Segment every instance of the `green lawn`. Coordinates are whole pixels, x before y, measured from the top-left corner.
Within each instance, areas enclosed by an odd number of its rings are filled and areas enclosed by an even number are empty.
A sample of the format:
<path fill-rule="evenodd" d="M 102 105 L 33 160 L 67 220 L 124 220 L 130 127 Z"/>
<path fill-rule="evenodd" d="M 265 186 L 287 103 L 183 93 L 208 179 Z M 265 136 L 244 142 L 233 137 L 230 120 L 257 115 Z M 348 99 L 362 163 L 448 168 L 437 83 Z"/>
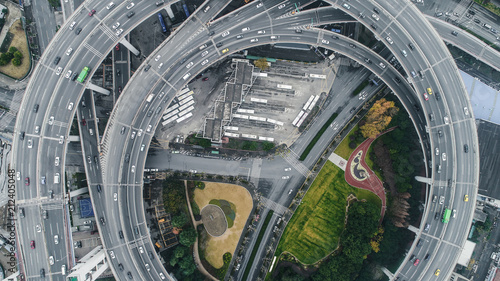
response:
<path fill-rule="evenodd" d="M 355 188 L 347 184 L 344 178 L 344 172 L 332 163 L 328 161 L 318 175 L 287 226 L 278 246 L 276 256 L 285 251 L 289 252 L 299 259 L 303 264 L 312 264 L 323 258 L 336 249 L 338 244 L 340 235 L 344 227 L 345 212 L 347 203 L 346 199 L 349 194 L 353 194 L 360 199 L 365 199 L 380 207 L 381 203 L 380 199 L 374 194 L 368 191 Z"/>
<path fill-rule="evenodd" d="M 340 156 L 346 160 L 348 160 L 351 154 L 354 150 L 349 147 L 350 137 L 350 136 L 354 134 L 354 132 L 358 130 L 358 125 L 356 125 L 348 134 L 338 146 L 335 150 L 334 153 Z"/>

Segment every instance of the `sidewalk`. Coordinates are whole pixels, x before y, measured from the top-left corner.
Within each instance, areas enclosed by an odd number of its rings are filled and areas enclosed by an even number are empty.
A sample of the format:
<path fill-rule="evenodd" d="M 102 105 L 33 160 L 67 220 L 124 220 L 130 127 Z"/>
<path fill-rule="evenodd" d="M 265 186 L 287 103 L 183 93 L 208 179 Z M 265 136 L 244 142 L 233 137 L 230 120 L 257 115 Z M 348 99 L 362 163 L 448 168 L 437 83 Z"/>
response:
<path fill-rule="evenodd" d="M 371 144 L 375 139 L 367 139 L 354 150 L 349 159 L 346 165 L 345 180 L 351 185 L 355 187 L 365 189 L 370 191 L 377 195 L 382 201 L 381 214 L 380 223 L 383 219 L 386 208 L 386 196 L 383 184 L 381 180 L 377 176 L 368 166 L 365 161 L 368 150 Z M 393 127 L 376 136 L 378 137 L 395 129 L 397 127 Z"/>

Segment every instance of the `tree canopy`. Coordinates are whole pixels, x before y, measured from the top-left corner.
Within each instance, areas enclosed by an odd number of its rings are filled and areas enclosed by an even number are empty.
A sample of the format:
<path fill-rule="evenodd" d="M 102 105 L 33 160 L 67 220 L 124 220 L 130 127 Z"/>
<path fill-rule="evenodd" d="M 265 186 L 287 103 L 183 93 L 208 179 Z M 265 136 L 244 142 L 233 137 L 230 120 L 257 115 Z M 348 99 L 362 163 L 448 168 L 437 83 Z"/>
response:
<path fill-rule="evenodd" d="M 374 103 L 372 107 L 368 112 L 365 118 L 365 124 L 359 128 L 365 138 L 370 138 L 374 139 L 379 134 L 388 126 L 391 121 L 393 116 L 396 115 L 400 108 L 395 107 L 395 103 L 392 101 L 387 101 L 384 97 Z"/>
<path fill-rule="evenodd" d="M 265 70 L 269 68 L 268 62 L 267 62 L 266 58 L 261 58 L 259 59 L 254 61 L 254 65 L 262 70 Z"/>
<path fill-rule="evenodd" d="M 187 228 L 180 233 L 179 238 L 179 243 L 187 247 L 189 247 L 193 245 L 195 243 L 197 236 L 196 230 L 193 228 Z"/>
<path fill-rule="evenodd" d="M 188 221 L 187 215 L 183 212 L 180 213 L 172 218 L 171 222 L 173 227 L 182 228 Z"/>

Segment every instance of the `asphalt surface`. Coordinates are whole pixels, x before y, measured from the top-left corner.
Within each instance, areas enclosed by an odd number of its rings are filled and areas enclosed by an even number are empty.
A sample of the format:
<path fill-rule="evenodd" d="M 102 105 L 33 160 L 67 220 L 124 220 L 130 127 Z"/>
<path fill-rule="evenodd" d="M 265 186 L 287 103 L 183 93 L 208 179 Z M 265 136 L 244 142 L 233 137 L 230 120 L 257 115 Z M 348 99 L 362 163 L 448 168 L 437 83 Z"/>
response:
<path fill-rule="evenodd" d="M 257 22 L 255 11 L 257 2 L 244 6 L 234 19 L 218 21 L 209 27 L 216 35 L 209 37 L 204 25 L 197 23 L 188 25 L 165 44 L 159 52 L 163 59 L 157 62 L 150 60 L 152 66 L 147 75 L 141 68 L 136 73 L 142 83 L 137 83 L 133 96 L 125 93 L 116 106 L 103 139 L 104 156 L 101 160 L 105 190 L 110 186 L 123 186 L 125 197 L 121 193 L 118 206 L 126 206 L 124 221 L 128 224 L 123 227 L 126 239 L 133 238 L 139 244 L 144 243 L 146 250 L 153 249 L 145 224 L 141 198 L 142 176 L 146 153 L 141 153 L 139 146 L 146 143 L 146 152 L 151 135 L 147 134 L 149 125 L 157 124 L 166 105 L 163 101 L 171 100 L 178 89 L 215 60 L 220 58 L 223 50 L 228 49 L 224 55 L 255 45 L 268 43 L 273 30 L 259 35 L 254 31 L 276 24 L 271 19 L 276 19 L 293 27 L 292 11 L 295 7 L 292 2 L 284 1 L 284 7 L 277 1 L 270 1 L 258 9 L 266 10 L 267 18 Z M 456 208 L 464 211 L 458 214 L 461 224 L 450 224 L 455 231 L 445 231 L 445 226 L 431 225 L 431 233 L 444 239 L 449 243 L 437 242 L 437 256 L 431 258 L 430 263 L 438 259 L 440 264 L 452 265 L 456 255 L 442 255 L 449 247 L 449 253 L 458 252 L 457 245 L 465 240 L 464 235 L 456 234 L 461 226 L 470 224 L 471 214 L 465 207 L 472 209 L 471 205 L 459 200 L 465 193 L 469 193 L 471 201 L 476 200 L 473 185 L 477 185 L 478 167 L 473 167 L 477 159 L 472 153 L 460 156 L 463 141 L 468 142 L 473 149 L 477 144 L 473 119 L 464 115 L 463 106 L 468 104 L 465 93 L 452 60 L 448 60 L 442 43 L 422 20 L 413 7 L 401 7 L 396 4 L 381 3 L 390 14 L 408 13 L 408 17 L 398 17 L 398 23 L 381 15 L 382 26 L 387 26 L 380 37 L 393 36 L 394 46 L 389 46 L 407 71 L 417 66 L 427 73 L 425 80 L 411 81 L 421 94 L 429 84 L 436 91 L 441 92 L 442 102 L 424 103 L 420 94 L 418 96 L 424 112 L 433 111 L 439 123 L 431 128 L 431 140 L 439 126 L 444 131 L 446 143 L 441 143 L 448 155 L 448 162 L 465 163 L 464 165 L 445 165 L 440 177 L 457 179 L 454 188 L 441 191 L 457 198 Z M 65 93 L 75 93 L 70 100 L 78 101 L 83 89 L 82 85 L 63 78 L 50 79 L 54 74 L 48 70 L 57 54 L 52 50 L 45 54 L 28 88 L 27 94 L 43 84 L 44 88 L 31 95 L 30 100 L 24 99 L 21 108 L 25 113 L 16 125 L 17 131 L 25 130 L 32 134 L 35 124 L 42 124 L 41 130 L 43 138 L 35 137 L 32 151 L 38 150 L 38 154 L 30 153 L 29 149 L 16 149 L 14 163 L 26 163 L 21 169 L 23 175 L 35 174 L 36 183 L 42 174 L 53 175 L 57 169 L 46 165 L 36 174 L 36 166 L 28 163 L 46 162 L 46 158 L 62 152 L 64 145 L 57 145 L 59 138 L 67 135 L 69 127 L 63 120 L 70 120 L 75 110 L 55 110 L 69 106 Z M 90 18 L 86 15 L 87 11 L 75 13 L 70 20 L 85 21 L 86 25 L 79 37 L 71 36 L 71 32 L 58 32 L 53 42 L 59 46 L 61 65 L 68 64 L 79 71 L 85 65 L 95 66 L 114 45 L 118 39 L 109 26 L 118 21 L 130 28 L 139 19 L 147 17 L 155 7 L 146 7 L 136 3 L 134 20 L 127 19 L 125 15 L 113 11 L 125 11 L 124 5 L 115 8 L 103 20 L 107 28 L 97 24 L 96 20 L 101 20 L 102 14 L 107 14 L 104 3 L 93 3 L 87 4 L 99 12 Z M 144 267 L 149 258 L 134 246 L 128 252 L 136 266 L 134 273 L 147 280 L 162 271 L 157 264 L 151 265 L 156 269 L 150 272 Z M 305 32 L 300 37 L 288 30 L 287 34 L 280 35 L 279 40 L 285 42 L 305 42 L 326 45 L 320 41 L 327 32 Z M 19 200 L 36 198 L 34 202 L 40 204 L 49 191 L 39 184 L 35 191 L 29 188 L 17 195 Z M 252 26 L 251 37 L 259 39 L 258 43 L 235 39 L 234 35 L 247 25 Z M 415 55 L 401 60 L 400 50 L 413 40 L 418 49 Z M 413 278 L 425 280 L 435 272 L 432 268 L 412 273 L 410 269 L 403 274 L 413 274 Z M 214 44 L 204 49 L 209 52 L 204 58 L 199 57 L 200 51 L 196 48 L 205 42 Z M 28 276 L 35 276 L 43 264 L 34 264 L 28 269 Z M 352 1 L 354 5 L 370 11 L 372 4 Z M 112 165 L 122 161 L 128 150 L 131 158 L 127 165 Z M 49 246 L 52 239 L 53 230 L 46 237 L 38 239 Z M 62 186 L 53 183 L 52 189 L 56 195 L 62 194 Z M 69 46 L 75 46 L 73 53 L 70 57 L 61 54 Z M 156 93 L 155 99 L 149 104 L 143 101 L 149 93 Z M 450 116 L 453 125 L 443 125 L 441 121 L 446 114 Z M 199 23 L 208 22 L 208 14 L 199 13 Z M 415 31 L 415 22 L 420 22 L 427 32 Z M 441 279 L 453 268 L 441 267 Z M 162 70 L 165 80 L 157 80 L 156 70 Z M 106 215 L 107 210 L 95 206 L 97 214 Z M 40 102 L 39 113 L 33 113 L 34 102 Z M 35 254 L 46 260 L 47 254 L 37 249 Z M 194 47 L 193 51 L 176 55 L 180 50 Z M 28 245 L 30 237 L 22 236 L 22 245 Z M 38 222 L 34 220 L 26 223 L 27 230 Z M 448 92 L 457 96 L 451 100 L 445 98 Z M 56 119 L 52 125 L 48 125 L 49 115 Z M 16 136 L 14 143 L 27 144 Z M 351 53 L 350 47 L 344 46 L 344 52 Z M 345 45 L 353 43 L 346 39 L 341 39 Z M 230 31 L 230 36 L 221 36 L 226 31 Z M 124 137 L 119 133 L 125 125 Z M 352 6 L 348 13 L 357 13 Z M 130 131 L 136 132 L 135 141 Z M 117 225 L 113 223 L 109 227 L 116 229 Z M 305 27 L 310 21 L 306 23 L 296 26 Z M 387 84 L 393 84 L 391 76 Z M 214 3 L 211 11 L 217 10 Z M 90 25 L 95 28 L 90 34 Z M 218 43 L 222 43 L 221 47 L 214 47 Z M 46 90 L 56 88 L 53 93 Z M 110 235 L 110 241 L 117 240 Z M 158 67 L 163 60 L 164 66 Z M 437 82 L 437 73 L 441 78 Z M 45 81 L 37 84 L 36 80 Z M 185 64 L 180 62 L 185 58 Z M 447 138 L 449 133 L 451 143 Z"/>

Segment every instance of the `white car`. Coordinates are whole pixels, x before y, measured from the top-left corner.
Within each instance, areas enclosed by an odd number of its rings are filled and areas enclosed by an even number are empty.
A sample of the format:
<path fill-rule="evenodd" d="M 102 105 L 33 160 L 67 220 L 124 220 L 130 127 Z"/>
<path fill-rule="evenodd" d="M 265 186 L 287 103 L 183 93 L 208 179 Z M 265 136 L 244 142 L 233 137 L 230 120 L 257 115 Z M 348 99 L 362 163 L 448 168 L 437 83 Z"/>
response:
<path fill-rule="evenodd" d="M 72 48 L 68 48 L 66 54 L 67 55 L 69 56 L 72 52 L 74 50 Z"/>
<path fill-rule="evenodd" d="M 108 10 L 114 7 L 116 5 L 112 2 L 111 2 L 106 6 L 106 10 L 107 8 Z"/>
<path fill-rule="evenodd" d="M 117 21 L 112 27 L 113 29 L 117 29 L 120 25 L 119 21 L 118 23 Z"/>
<path fill-rule="evenodd" d="M 114 201 L 117 201 L 117 193 L 114 193 L 113 197 Z"/>
<path fill-rule="evenodd" d="M 29 139 L 28 142 L 28 148 L 32 148 L 33 144 L 33 143 L 32 139 Z"/>
<path fill-rule="evenodd" d="M 202 65 L 203 66 L 208 63 L 208 60 L 207 59 L 205 60 L 201 63 Z"/>
<path fill-rule="evenodd" d="M 49 256 L 49 264 L 52 265 L 54 264 L 54 257 L 53 256 Z"/>
<path fill-rule="evenodd" d="M 329 44 L 329 41 L 324 39 L 323 38 L 321 42 L 324 44 Z"/>
<path fill-rule="evenodd" d="M 203 57 L 205 57 L 209 52 L 208 51 L 204 51 L 201 55 Z"/>
<path fill-rule="evenodd" d="M 49 125 L 53 125 L 54 121 L 54 116 L 50 116 L 48 123 Z"/>
<path fill-rule="evenodd" d="M 442 160 L 445 161 L 446 161 L 447 158 L 446 153 L 442 153 Z"/>
<path fill-rule="evenodd" d="M 21 180 L 20 173 L 21 172 L 17 172 L 16 175 L 17 180 L 20 181 Z"/>
<path fill-rule="evenodd" d="M 289 179 L 291 177 L 287 176 L 282 176 L 282 179 Z"/>
<path fill-rule="evenodd" d="M 57 245 L 59 243 L 58 236 L 59 235 L 55 235 L 54 238 L 54 243 Z"/>
<path fill-rule="evenodd" d="M 452 217 L 455 218 L 456 218 L 456 208 L 455 210 L 454 208 Z"/>
<path fill-rule="evenodd" d="M 161 57 L 161 55 L 157 55 L 155 58 L 155 61 L 158 61 Z"/>
<path fill-rule="evenodd" d="M 138 132 L 138 136 L 140 137 L 142 135 L 143 131 L 141 128 Z"/>
<path fill-rule="evenodd" d="M 258 42 L 258 39 L 256 38 L 250 40 L 251 43 Z"/>
<path fill-rule="evenodd" d="M 225 37 L 231 33 L 228 31 L 226 31 L 220 35 L 223 37 Z"/>
<path fill-rule="evenodd" d="M 130 9 L 136 5 L 132 2 L 128 5 L 127 6 L 127 7 L 125 8 Z"/>
<path fill-rule="evenodd" d="M 72 102 L 70 102 L 68 106 L 68 110 L 72 110 L 74 103 Z"/>
<path fill-rule="evenodd" d="M 376 20 L 377 21 L 380 19 L 378 15 L 376 14 L 372 14 L 372 18 Z"/>
<path fill-rule="evenodd" d="M 287 167 L 289 168 L 285 168 L 284 171 L 291 171 L 291 168 Z"/>
<path fill-rule="evenodd" d="M 190 69 L 189 68 L 193 66 L 193 64 L 195 63 L 191 62 L 187 64 L 186 67 L 186 68 Z"/>
<path fill-rule="evenodd" d="M 281 9 L 285 7 L 287 5 L 283 4 L 280 4 L 282 5 L 278 6 L 278 9 Z"/>
<path fill-rule="evenodd" d="M 469 115 L 469 111 L 467 107 L 464 107 L 464 113 L 465 115 Z"/>
<path fill-rule="evenodd" d="M 55 166 L 59 166 L 60 160 L 60 158 L 59 157 L 55 157 Z"/>
<path fill-rule="evenodd" d="M 439 156 L 439 150 L 436 146 L 435 151 L 436 156 Z"/>
<path fill-rule="evenodd" d="M 38 134 L 40 131 L 40 126 L 37 125 L 35 128 L 35 134 Z"/>
<path fill-rule="evenodd" d="M 159 273 L 159 275 L 163 281 L 165 278 L 165 277 L 163 273 Z"/>
<path fill-rule="evenodd" d="M 131 135 L 131 139 L 134 139 L 136 134 L 136 133 L 134 130 Z"/>
<path fill-rule="evenodd" d="M 56 74 L 55 72 L 56 75 L 60 75 L 63 69 L 62 67 L 58 67 L 56 70 Z"/>
<path fill-rule="evenodd" d="M 449 124 L 449 117 L 448 116 L 444 116 L 444 120 L 445 124 Z"/>
<path fill-rule="evenodd" d="M 140 151 L 144 151 L 145 145 L 146 144 L 142 144 L 140 150 Z"/>
<path fill-rule="evenodd" d="M 59 144 L 63 144 L 64 142 L 64 136 L 60 136 L 59 140 Z"/>
<path fill-rule="evenodd" d="M 115 256 L 114 251 L 109 251 L 110 257 L 113 259 L 115 259 Z"/>
<path fill-rule="evenodd" d="M 37 232 L 41 232 L 41 227 L 38 223 L 36 226 L 36 230 Z"/>
<path fill-rule="evenodd" d="M 90 220 L 86 220 L 88 221 L 84 221 L 83 224 L 90 224 L 93 222 Z"/>
<path fill-rule="evenodd" d="M 163 65 L 163 63 L 161 63 L 158 65 L 158 69 L 160 69 Z"/>
<path fill-rule="evenodd" d="M 117 30 L 115 34 L 117 36 L 118 36 L 123 32 L 123 28 L 122 30 L 121 28 Z"/>
<path fill-rule="evenodd" d="M 242 29 L 242 32 L 250 31 L 250 27 L 246 27 Z"/>
<path fill-rule="evenodd" d="M 291 188 L 288 194 L 289 195 L 293 192 L 293 188 L 292 190 Z"/>
<path fill-rule="evenodd" d="M 69 79 L 71 77 L 72 71 L 70 70 L 69 69 L 65 75 L 66 76 L 64 77 Z"/>
<path fill-rule="evenodd" d="M 259 33 L 257 34 L 265 34 L 265 30 L 261 30 L 257 32 Z"/>
<path fill-rule="evenodd" d="M 152 125 L 148 125 L 147 130 L 145 131 L 150 132 L 152 128 Z"/>
<path fill-rule="evenodd" d="M 393 44 L 394 43 L 392 39 L 388 36 L 387 35 L 386 39 L 389 44 Z"/>
<path fill-rule="evenodd" d="M 135 173 L 135 166 L 134 164 L 131 168 L 131 172 L 134 173 Z"/>
<path fill-rule="evenodd" d="M 346 3 L 345 2 L 342 6 L 347 9 L 350 9 L 350 5 L 349 5 Z"/>
<path fill-rule="evenodd" d="M 143 248 L 141 245 L 139 248 L 139 251 L 142 255 L 144 252 Z"/>

